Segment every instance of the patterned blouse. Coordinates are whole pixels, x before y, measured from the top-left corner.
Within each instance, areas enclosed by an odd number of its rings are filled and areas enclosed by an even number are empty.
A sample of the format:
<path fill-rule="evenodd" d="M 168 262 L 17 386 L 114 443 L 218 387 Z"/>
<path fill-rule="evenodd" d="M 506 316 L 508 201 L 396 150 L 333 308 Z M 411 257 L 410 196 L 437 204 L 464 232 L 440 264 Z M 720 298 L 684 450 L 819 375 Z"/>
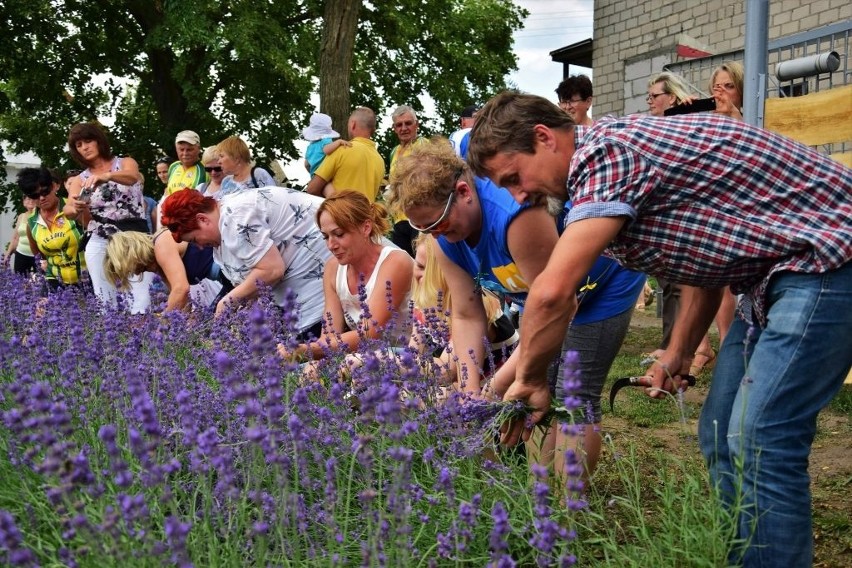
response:
<path fill-rule="evenodd" d="M 144 201 L 141 181 L 130 185 L 125 185 L 110 181 L 96 186 L 92 195 L 89 206 L 93 217 L 86 230 L 101 237 L 106 238 L 119 231 L 118 227 L 109 222 L 130 219 L 144 219 L 145 215 Z M 121 158 L 115 157 L 112 162 L 110 172 L 116 172 L 121 170 Z M 84 181 L 93 175 L 91 170 L 87 169 L 80 174 L 80 180 Z"/>

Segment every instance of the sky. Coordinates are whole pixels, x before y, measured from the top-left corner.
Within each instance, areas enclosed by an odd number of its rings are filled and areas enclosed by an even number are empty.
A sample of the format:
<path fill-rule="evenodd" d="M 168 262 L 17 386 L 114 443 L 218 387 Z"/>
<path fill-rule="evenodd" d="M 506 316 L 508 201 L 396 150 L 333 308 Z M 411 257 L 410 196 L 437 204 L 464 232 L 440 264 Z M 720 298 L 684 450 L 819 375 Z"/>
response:
<path fill-rule="evenodd" d="M 549 52 L 592 37 L 593 31 L 593 0 L 515 0 L 515 3 L 528 10 L 531 14 L 524 20 L 524 27 L 515 33 L 514 51 L 518 57 L 518 71 L 509 75 L 509 80 L 514 82 L 520 90 L 545 97 L 556 102 L 555 90 L 562 78 L 562 65 L 552 61 Z M 572 66 L 570 71 L 579 73 L 585 71 L 591 76 L 591 70 Z"/>

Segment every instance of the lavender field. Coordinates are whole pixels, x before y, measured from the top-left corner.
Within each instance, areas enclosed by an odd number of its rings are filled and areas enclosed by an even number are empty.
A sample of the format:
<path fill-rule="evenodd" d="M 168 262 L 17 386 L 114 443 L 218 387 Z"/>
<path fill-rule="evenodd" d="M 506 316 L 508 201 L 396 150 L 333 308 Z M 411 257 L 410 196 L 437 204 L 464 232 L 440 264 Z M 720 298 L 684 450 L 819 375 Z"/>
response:
<path fill-rule="evenodd" d="M 654 526 L 700 523 L 689 551 L 673 550 L 667 539 L 656 545 L 642 542 L 642 517 L 650 506 L 632 485 L 637 465 L 628 456 L 621 460 L 624 494 L 586 497 L 575 479 L 566 487 L 552 487 L 542 469 L 531 468 L 514 452 L 495 449 L 495 429 L 508 407 L 451 398 L 438 404 L 434 381 L 409 353 L 393 366 L 372 354 L 382 346 L 370 345 L 363 350 L 364 365 L 346 382 L 330 371 L 322 383 L 303 381 L 298 367 L 277 357 L 275 344 L 290 341 L 289 318 L 262 304 L 215 320 L 205 313 L 134 316 L 99 309 L 91 298 L 70 290 L 40 299 L 41 284 L 1 271 L 0 284 L 0 564 L 19 566 L 488 566 L 642 565 L 660 559 L 659 565 L 715 566 L 725 557 L 727 520 L 710 502 L 702 469 L 668 464 L 653 489 Z"/>

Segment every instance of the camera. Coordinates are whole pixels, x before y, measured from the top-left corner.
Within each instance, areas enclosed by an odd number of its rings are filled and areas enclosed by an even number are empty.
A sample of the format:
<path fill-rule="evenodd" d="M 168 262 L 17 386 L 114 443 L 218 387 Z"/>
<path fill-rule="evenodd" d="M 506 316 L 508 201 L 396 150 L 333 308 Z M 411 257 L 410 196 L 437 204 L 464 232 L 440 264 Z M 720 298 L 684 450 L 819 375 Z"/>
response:
<path fill-rule="evenodd" d="M 688 104 L 678 105 L 665 110 L 664 113 L 665 116 L 671 116 L 701 112 L 705 112 L 714 111 L 716 108 L 716 99 L 712 98 L 698 99 Z"/>
<path fill-rule="evenodd" d="M 83 188 L 79 195 L 75 198 L 81 201 L 87 203 L 91 202 L 91 198 L 93 193 L 93 187 L 86 187 L 88 188 Z"/>

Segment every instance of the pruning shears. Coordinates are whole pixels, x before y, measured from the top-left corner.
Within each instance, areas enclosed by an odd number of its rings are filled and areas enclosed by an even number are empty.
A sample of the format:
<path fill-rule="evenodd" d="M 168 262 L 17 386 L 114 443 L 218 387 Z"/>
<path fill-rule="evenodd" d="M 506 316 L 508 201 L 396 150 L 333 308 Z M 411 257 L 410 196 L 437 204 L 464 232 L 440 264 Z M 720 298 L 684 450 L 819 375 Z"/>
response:
<path fill-rule="evenodd" d="M 647 377 L 639 376 L 632 376 L 617 379 L 611 389 L 609 399 L 611 411 L 613 409 L 615 397 L 619 390 L 627 386 L 635 387 L 640 386 L 646 387 Z M 695 376 L 691 375 L 680 375 L 681 380 L 686 382 L 690 386 L 695 386 L 696 382 Z"/>

